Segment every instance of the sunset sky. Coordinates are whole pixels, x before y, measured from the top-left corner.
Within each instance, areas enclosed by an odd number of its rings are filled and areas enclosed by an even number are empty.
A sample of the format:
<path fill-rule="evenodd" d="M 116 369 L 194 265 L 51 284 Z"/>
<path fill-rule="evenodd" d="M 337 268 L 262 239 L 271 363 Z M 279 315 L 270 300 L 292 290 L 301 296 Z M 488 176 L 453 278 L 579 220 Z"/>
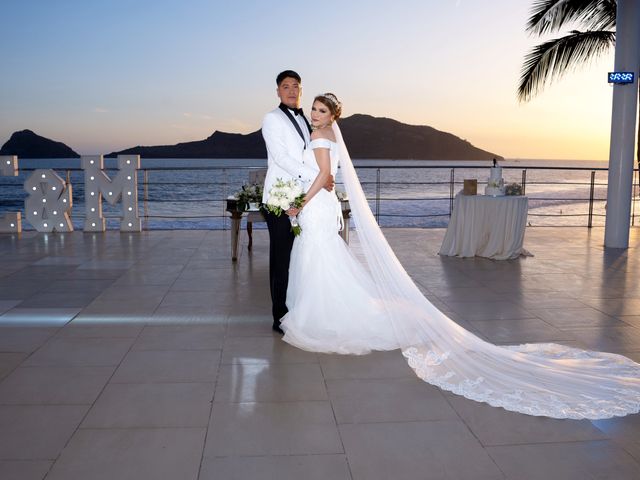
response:
<path fill-rule="evenodd" d="M 303 105 L 307 110 L 315 93 L 334 91 L 344 103 L 344 114 L 365 113 L 450 132 L 478 146 L 510 158 L 583 159 L 608 159 L 612 88 L 607 85 L 605 74 L 613 68 L 613 53 L 557 82 L 528 104 L 518 104 L 515 93 L 524 54 L 541 39 L 529 37 L 524 31 L 532 0 L 370 0 L 307 2 L 280 1 L 146 0 L 3 0 L 3 38 L 0 49 L 4 69 L 0 81 L 0 146 L 14 131 L 28 128 L 46 137 L 64 142 L 83 155 L 105 153 L 137 145 L 167 144 L 203 139 L 216 130 L 246 134 L 259 128 L 264 113 L 277 105 L 275 77 L 280 70 L 293 68 L 303 76 Z"/>

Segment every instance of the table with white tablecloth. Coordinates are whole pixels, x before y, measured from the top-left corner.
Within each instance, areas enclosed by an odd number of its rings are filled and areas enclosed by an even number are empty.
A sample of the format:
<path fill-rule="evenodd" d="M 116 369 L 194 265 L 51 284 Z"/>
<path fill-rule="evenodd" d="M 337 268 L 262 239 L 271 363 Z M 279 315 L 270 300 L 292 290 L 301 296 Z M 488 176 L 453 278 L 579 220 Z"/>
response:
<path fill-rule="evenodd" d="M 443 255 L 465 257 L 479 256 L 499 260 L 516 258 L 521 255 L 532 255 L 523 248 L 523 244 L 528 210 L 528 199 L 524 196 L 506 196 L 468 195 L 458 194 L 454 201 L 454 206 L 450 221 L 439 253 Z"/>

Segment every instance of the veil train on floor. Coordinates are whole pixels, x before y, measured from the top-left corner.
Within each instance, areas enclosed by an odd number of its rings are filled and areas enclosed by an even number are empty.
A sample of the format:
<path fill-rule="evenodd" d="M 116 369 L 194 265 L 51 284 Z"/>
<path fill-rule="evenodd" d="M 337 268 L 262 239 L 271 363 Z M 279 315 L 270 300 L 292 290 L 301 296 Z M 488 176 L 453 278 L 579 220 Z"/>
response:
<path fill-rule="evenodd" d="M 525 414 L 558 418 L 587 419 L 600 419 L 640 412 L 640 365 L 623 356 L 611 353 L 588 351 L 551 343 L 498 346 L 485 341 L 460 326 L 436 308 L 422 293 L 404 269 L 386 240 L 371 211 L 359 181 L 338 125 L 334 121 L 333 128 L 340 151 L 340 172 L 347 193 L 361 251 L 359 256 L 371 274 L 376 290 L 375 294 L 382 302 L 387 312 L 398 346 L 419 378 L 443 389 L 471 399 Z"/>

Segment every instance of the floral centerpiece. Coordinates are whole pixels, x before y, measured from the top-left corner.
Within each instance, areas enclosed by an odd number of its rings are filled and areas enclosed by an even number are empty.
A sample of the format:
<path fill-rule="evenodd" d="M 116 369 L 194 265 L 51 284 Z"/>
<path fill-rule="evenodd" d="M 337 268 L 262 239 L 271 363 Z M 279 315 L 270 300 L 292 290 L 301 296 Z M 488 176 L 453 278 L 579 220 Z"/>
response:
<path fill-rule="evenodd" d="M 245 184 L 240 191 L 236 192 L 235 197 L 238 202 L 238 210 L 258 210 L 262 201 L 263 193 L 263 189 L 262 185 L 255 183 L 251 184 Z"/>
<path fill-rule="evenodd" d="M 292 207 L 301 208 L 304 202 L 305 194 L 300 184 L 294 180 L 284 181 L 279 177 L 268 193 L 268 198 L 265 207 L 277 216 L 279 216 L 285 211 Z M 289 217 L 294 235 L 298 236 L 301 232 L 301 228 L 297 221 L 297 217 Z"/>
<path fill-rule="evenodd" d="M 512 196 L 516 196 L 523 195 L 523 188 L 521 184 L 515 183 L 510 183 L 506 185 L 505 186 L 505 195 Z"/>

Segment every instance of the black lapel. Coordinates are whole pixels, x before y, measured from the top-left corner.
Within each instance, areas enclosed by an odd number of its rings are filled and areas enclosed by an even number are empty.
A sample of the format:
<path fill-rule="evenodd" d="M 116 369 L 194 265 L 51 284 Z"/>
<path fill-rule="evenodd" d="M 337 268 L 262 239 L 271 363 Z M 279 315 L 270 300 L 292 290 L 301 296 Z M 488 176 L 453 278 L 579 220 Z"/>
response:
<path fill-rule="evenodd" d="M 310 134 L 312 131 L 311 126 L 308 121 L 304 115 L 302 115 L 302 117 L 306 125 L 307 125 L 308 131 Z"/>
<path fill-rule="evenodd" d="M 285 114 L 289 119 L 302 139 L 306 147 L 306 140 L 300 127 L 300 126 L 291 113 L 288 108 L 282 102 L 279 106 L 279 107 Z M 304 118 L 305 122 L 306 124 L 306 118 L 305 120 Z"/>

